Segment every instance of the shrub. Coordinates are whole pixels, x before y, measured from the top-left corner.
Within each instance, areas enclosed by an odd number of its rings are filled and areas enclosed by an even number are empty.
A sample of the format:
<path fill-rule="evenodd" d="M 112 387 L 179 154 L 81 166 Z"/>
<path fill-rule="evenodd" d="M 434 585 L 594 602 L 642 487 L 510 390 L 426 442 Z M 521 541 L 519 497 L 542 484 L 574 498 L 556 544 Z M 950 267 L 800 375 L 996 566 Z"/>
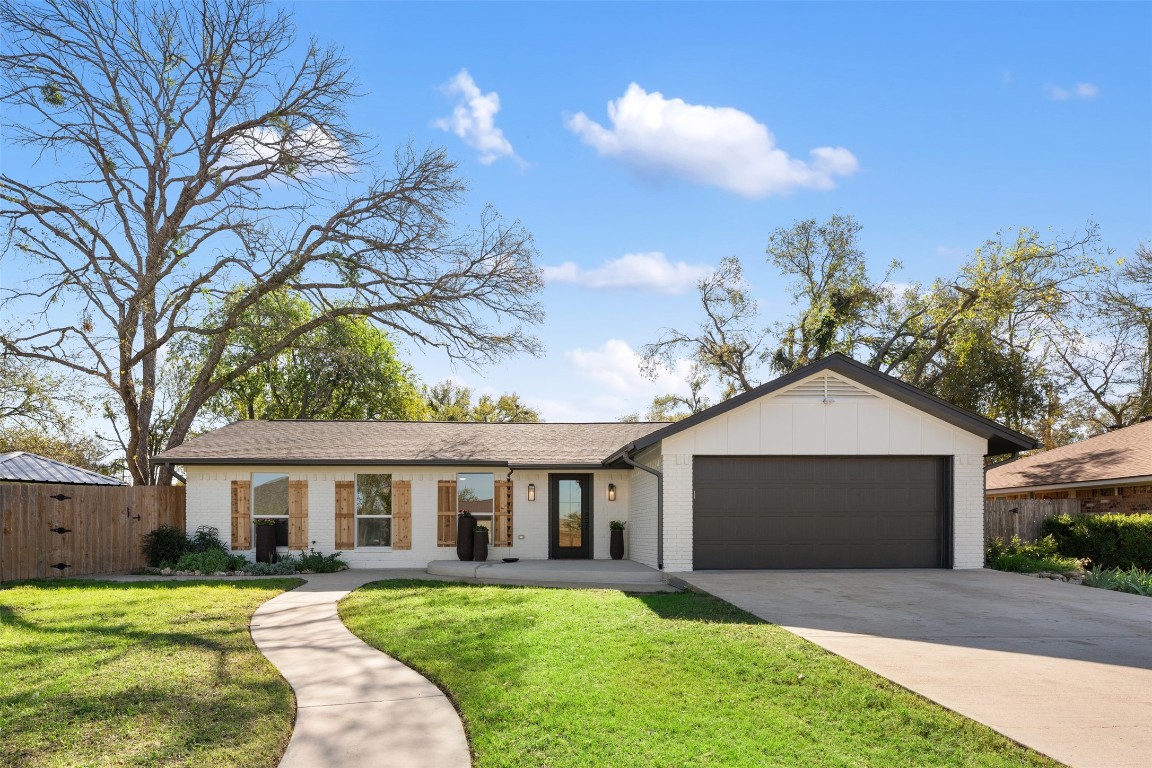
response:
<path fill-rule="evenodd" d="M 176 566 L 176 570 L 183 571 L 199 571 L 203 573 L 211 573 L 230 570 L 232 559 L 227 552 L 220 549 L 211 549 L 203 552 L 190 552 L 181 557 Z"/>
<path fill-rule="evenodd" d="M 214 550 L 227 551 L 228 547 L 220 538 L 220 534 L 217 528 L 210 526 L 199 526 L 196 531 L 189 539 L 189 551 L 194 552 L 206 552 Z"/>
<path fill-rule="evenodd" d="M 1152 514 L 1129 515 L 1110 514 L 1106 515 L 1066 515 L 1050 518 L 1044 521 L 1044 531 L 1053 537 L 1061 555 L 1089 559 L 1093 565 L 1103 569 L 1129 568 L 1152 569 Z"/>
<path fill-rule="evenodd" d="M 170 567 L 174 566 L 189 549 L 190 543 L 188 538 L 182 529 L 171 526 L 163 525 L 146 534 L 142 538 L 142 551 L 149 566 L 157 568 Z"/>
<path fill-rule="evenodd" d="M 348 565 L 338 558 L 343 552 L 337 552 L 327 555 L 311 548 L 307 554 L 301 553 L 298 565 L 299 570 L 317 573 L 332 573 L 341 570 Z"/>
<path fill-rule="evenodd" d="M 1152 596 L 1152 571 L 1134 568 L 1128 570 L 1116 569 L 1092 568 L 1084 577 L 1084 585 L 1099 588 L 1130 593 L 1145 596 Z"/>
<path fill-rule="evenodd" d="M 290 575 L 298 572 L 299 559 L 289 554 L 280 557 L 278 561 L 274 563 L 246 562 L 242 569 L 245 574 L 256 576 L 267 576 Z"/>
<path fill-rule="evenodd" d="M 1052 536 L 1047 536 L 1035 543 L 1024 543 L 1016 536 L 1008 544 L 996 538 L 989 545 L 986 552 L 986 561 L 989 566 L 997 570 L 1026 573 L 1047 572 L 1065 573 L 1079 570 L 1082 564 L 1074 558 L 1060 556 L 1056 542 Z"/>

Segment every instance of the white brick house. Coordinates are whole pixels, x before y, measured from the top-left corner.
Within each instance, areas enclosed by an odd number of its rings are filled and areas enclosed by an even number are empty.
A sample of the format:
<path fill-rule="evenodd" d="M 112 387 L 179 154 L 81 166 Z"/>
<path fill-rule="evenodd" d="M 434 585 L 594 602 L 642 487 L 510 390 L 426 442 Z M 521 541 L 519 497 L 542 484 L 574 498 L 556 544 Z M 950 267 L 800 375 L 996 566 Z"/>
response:
<path fill-rule="evenodd" d="M 187 479 L 187 526 L 215 525 L 239 552 L 251 548 L 253 519 L 266 517 L 282 519 L 281 544 L 341 552 L 352 567 L 422 567 L 432 560 L 454 557 L 456 512 L 467 507 L 492 529 L 493 558 L 608 558 L 610 520 L 626 521 L 630 559 L 669 571 L 726 568 L 941 567 L 979 568 L 983 560 L 983 456 L 1033 448 L 1034 440 L 962 410 L 845 357 L 835 355 L 677 423 L 545 424 L 488 424 L 417 422 L 237 422 L 159 455 L 157 461 L 184 466 Z"/>

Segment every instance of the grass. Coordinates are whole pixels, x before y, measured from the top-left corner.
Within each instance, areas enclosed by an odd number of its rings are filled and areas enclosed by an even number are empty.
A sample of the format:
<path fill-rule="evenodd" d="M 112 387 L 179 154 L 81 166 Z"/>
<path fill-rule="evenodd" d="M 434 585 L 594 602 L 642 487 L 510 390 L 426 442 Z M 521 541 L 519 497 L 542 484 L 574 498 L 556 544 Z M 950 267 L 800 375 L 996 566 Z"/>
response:
<path fill-rule="evenodd" d="M 1152 597 L 1152 571 L 1144 570 L 1139 568 L 1123 569 L 1118 568 L 1112 569 L 1092 568 L 1085 575 L 1083 584 L 1087 586 Z"/>
<path fill-rule="evenodd" d="M 248 628 L 250 616 L 261 603 L 300 582 L 294 579 L 237 582 L 152 582 L 119 583 L 87 581 L 30 582 L 0 589 L 0 765 L 21 767 L 172 766 L 270 767 L 276 764 L 291 735 L 295 705 L 289 686 L 253 645 Z"/>
<path fill-rule="evenodd" d="M 636 595 L 600 590 L 565 590 L 392 581 L 362 587 L 341 602 L 341 615 L 349 628 L 367 642 L 421 671 L 453 697 L 463 716 L 478 768 L 509 766 L 589 767 L 596 766 L 1032 766 L 1057 764 L 1001 736 L 718 599 L 696 593 Z"/>

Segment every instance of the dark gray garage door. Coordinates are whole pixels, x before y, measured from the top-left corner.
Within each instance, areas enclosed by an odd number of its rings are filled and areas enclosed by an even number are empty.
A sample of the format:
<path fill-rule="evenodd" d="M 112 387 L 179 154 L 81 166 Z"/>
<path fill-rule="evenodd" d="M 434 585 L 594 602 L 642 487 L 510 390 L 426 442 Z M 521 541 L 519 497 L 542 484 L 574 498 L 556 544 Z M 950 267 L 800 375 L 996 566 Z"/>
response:
<path fill-rule="evenodd" d="M 694 457 L 694 569 L 948 567 L 950 554 L 946 494 L 948 465 L 940 457 L 699 457 Z"/>

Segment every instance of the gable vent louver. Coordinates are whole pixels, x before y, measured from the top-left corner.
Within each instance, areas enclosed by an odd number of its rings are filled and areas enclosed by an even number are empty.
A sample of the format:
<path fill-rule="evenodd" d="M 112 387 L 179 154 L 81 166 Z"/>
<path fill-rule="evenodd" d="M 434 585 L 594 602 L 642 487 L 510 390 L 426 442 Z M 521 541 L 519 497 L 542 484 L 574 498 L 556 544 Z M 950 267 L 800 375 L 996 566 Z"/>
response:
<path fill-rule="evenodd" d="M 876 398 L 876 396 L 851 382 L 829 375 L 821 375 L 808 380 L 785 391 L 778 396 L 781 399 L 800 401 L 809 401 L 816 400 L 829 405 L 840 399 L 851 399 Z"/>

